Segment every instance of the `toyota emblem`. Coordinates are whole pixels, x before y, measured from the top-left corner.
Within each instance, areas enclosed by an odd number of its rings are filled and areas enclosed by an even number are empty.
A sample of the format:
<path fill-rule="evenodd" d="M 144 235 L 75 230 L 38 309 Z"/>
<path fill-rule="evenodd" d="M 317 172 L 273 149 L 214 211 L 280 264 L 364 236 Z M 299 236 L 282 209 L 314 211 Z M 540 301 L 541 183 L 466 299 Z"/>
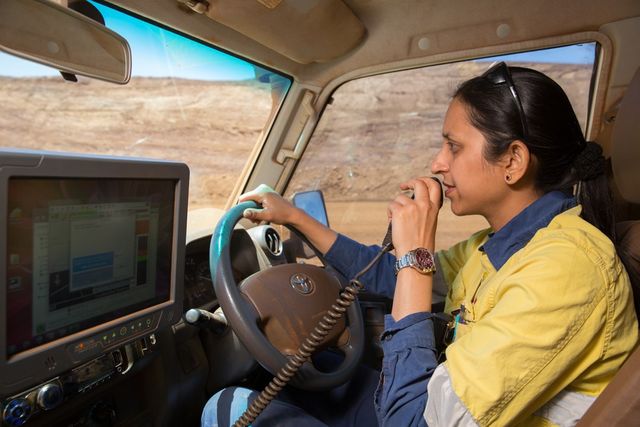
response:
<path fill-rule="evenodd" d="M 297 273 L 290 277 L 290 283 L 292 288 L 298 292 L 305 295 L 311 293 L 314 289 L 314 285 L 311 279 L 307 275 L 299 273 Z"/>

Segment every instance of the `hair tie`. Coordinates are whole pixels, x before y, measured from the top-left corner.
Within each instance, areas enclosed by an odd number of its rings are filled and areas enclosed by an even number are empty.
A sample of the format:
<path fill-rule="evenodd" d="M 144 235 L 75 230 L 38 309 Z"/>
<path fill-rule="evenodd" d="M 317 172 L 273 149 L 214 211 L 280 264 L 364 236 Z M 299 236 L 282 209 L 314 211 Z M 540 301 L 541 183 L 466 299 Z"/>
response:
<path fill-rule="evenodd" d="M 603 155 L 602 147 L 596 143 L 591 141 L 587 141 L 582 150 L 578 154 L 574 161 L 573 166 L 576 172 L 577 178 L 581 181 L 585 181 L 593 179 L 605 173 L 606 165 L 605 159 Z"/>

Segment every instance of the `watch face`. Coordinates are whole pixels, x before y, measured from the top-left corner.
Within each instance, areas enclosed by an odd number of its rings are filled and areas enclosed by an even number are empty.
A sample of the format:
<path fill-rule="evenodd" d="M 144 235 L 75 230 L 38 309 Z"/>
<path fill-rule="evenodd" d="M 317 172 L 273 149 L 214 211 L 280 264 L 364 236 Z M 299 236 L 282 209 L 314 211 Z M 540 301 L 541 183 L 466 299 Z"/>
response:
<path fill-rule="evenodd" d="M 415 251 L 416 267 L 421 270 L 428 272 L 433 271 L 435 266 L 432 254 L 427 249 L 423 248 L 417 248 Z"/>

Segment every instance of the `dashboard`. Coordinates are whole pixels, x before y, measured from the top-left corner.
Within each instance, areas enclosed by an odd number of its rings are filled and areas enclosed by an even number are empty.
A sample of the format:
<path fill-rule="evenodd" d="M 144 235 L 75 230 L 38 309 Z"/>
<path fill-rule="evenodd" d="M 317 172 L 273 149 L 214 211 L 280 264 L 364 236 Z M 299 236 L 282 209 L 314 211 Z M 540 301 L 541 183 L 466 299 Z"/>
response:
<path fill-rule="evenodd" d="M 121 407 L 123 418 L 135 417 L 135 410 L 127 414 L 126 406 L 113 403 L 121 390 L 106 399 L 97 398 L 93 390 L 107 383 L 113 390 L 157 359 L 161 349 L 171 348 L 170 337 L 164 340 L 182 314 L 184 265 L 189 171 L 186 164 L 155 160 L 23 150 L 3 148 L 0 153 L 0 226 L 5 232 L 0 234 L 0 334 L 0 423 L 7 425 L 71 425 L 99 406 Z M 86 406 L 81 403 L 95 398 Z"/>

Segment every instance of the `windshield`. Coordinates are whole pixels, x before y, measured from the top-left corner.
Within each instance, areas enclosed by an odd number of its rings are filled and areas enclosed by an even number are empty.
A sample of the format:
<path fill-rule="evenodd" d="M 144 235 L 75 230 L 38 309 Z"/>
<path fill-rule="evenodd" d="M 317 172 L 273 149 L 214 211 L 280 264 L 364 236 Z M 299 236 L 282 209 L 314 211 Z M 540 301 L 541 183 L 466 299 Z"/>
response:
<path fill-rule="evenodd" d="M 0 96 L 3 112 L 0 116 L 0 137 L 5 146 L 42 150 L 153 158 L 185 162 L 191 170 L 189 208 L 223 207 L 254 146 L 264 138 L 290 86 L 289 78 L 218 50 L 212 47 L 97 2 L 92 2 L 104 16 L 106 26 L 123 36 L 131 45 L 133 66 L 131 81 L 125 86 L 79 77 L 77 82 L 65 81 L 57 70 L 0 53 Z"/>

